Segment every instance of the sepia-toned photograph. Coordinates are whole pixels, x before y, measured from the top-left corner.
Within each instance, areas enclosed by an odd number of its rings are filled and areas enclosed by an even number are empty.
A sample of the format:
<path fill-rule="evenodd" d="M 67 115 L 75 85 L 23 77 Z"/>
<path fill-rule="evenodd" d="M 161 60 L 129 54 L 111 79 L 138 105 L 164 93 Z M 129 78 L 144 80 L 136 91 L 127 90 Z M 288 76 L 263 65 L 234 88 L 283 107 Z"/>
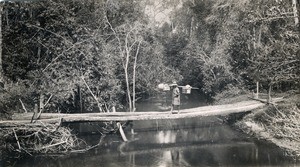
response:
<path fill-rule="evenodd" d="M 300 0 L 0 0 L 0 167 L 206 167 L 210 166 L 231 167 L 300 167 Z"/>

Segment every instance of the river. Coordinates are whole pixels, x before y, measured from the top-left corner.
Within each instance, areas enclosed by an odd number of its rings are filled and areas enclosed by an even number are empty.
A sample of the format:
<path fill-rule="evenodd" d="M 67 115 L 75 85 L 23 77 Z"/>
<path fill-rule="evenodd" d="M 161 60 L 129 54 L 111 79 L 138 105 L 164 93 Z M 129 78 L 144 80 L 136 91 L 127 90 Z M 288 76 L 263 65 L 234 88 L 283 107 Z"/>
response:
<path fill-rule="evenodd" d="M 3 161 L 2 165 L 10 164 L 11 166 L 34 167 L 91 167 L 95 166 L 106 167 L 124 167 L 128 166 L 133 167 L 150 167 L 189 166 L 261 166 L 297 166 L 294 161 L 284 156 L 284 152 L 276 147 L 254 139 L 234 129 L 218 117 L 205 117 L 200 118 L 160 121 L 138 121 L 132 122 L 132 128 L 136 131 L 132 135 L 129 126 L 125 131 L 129 142 L 123 142 L 119 134 L 112 134 L 105 137 L 102 145 L 85 153 L 79 153 L 66 156 L 56 156 L 52 157 L 36 156 L 13 160 L 9 163 Z M 100 138 L 99 134 L 79 136 L 89 144 L 97 144 Z M 90 124 L 88 126 L 95 126 Z"/>

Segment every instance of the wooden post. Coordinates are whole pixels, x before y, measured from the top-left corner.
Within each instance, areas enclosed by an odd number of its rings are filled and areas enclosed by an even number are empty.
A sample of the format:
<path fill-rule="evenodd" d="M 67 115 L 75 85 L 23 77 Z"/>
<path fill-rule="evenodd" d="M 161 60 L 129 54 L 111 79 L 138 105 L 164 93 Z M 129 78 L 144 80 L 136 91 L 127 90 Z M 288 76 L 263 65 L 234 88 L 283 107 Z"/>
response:
<path fill-rule="evenodd" d="M 121 124 L 120 124 L 118 121 L 117 126 L 119 129 L 119 131 L 123 140 L 123 141 L 127 142 L 128 141 L 124 132 Z"/>
<path fill-rule="evenodd" d="M 257 80 L 256 85 L 256 94 L 255 98 L 257 98 L 258 100 L 259 94 L 259 82 Z"/>
<path fill-rule="evenodd" d="M 112 108 L 112 112 L 116 112 L 116 109 L 114 105 Z"/>

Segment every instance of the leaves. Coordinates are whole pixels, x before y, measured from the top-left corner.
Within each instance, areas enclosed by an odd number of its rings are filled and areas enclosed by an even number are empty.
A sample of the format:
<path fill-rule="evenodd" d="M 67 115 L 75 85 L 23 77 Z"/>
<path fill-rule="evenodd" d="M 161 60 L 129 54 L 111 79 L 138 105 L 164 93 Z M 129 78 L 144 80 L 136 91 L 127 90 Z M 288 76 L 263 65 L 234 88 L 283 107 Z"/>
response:
<path fill-rule="evenodd" d="M 290 83 L 295 84 L 299 82 L 299 32 L 290 16 L 291 4 L 283 1 L 248 1 L 244 0 L 208 1 L 168 1 L 159 3 L 142 1 L 118 1 L 88 0 L 84 2 L 80 0 L 68 1 L 53 0 L 28 3 L 17 2 L 5 3 L 3 17 L 3 67 L 5 76 L 14 82 L 21 82 L 29 88 L 27 94 L 31 99 L 41 93 L 54 95 L 51 106 L 72 110 L 83 104 L 90 112 L 97 106 L 95 99 L 80 78 L 84 77 L 91 90 L 101 105 L 111 106 L 117 104 L 126 105 L 126 99 L 132 96 L 125 91 L 133 92 L 134 81 L 137 96 L 145 96 L 156 93 L 156 85 L 163 82 L 167 83 L 176 80 L 181 83 L 198 87 L 205 93 L 211 97 L 231 87 L 245 87 L 250 88 L 254 80 L 258 80 L 262 83 Z M 161 25 L 152 20 L 157 17 L 152 15 L 150 9 L 157 10 L 166 14 L 166 20 Z M 132 79 L 134 68 L 136 69 L 136 79 Z M 135 56 L 137 65 L 134 66 Z"/>

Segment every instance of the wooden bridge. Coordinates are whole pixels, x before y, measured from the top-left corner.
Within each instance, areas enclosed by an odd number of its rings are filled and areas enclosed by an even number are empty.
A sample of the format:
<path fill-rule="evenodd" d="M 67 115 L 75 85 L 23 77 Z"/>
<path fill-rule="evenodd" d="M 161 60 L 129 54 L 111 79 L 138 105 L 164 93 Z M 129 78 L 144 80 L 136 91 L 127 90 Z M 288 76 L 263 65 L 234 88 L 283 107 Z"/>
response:
<path fill-rule="evenodd" d="M 32 118 L 33 113 L 18 113 L 13 116 L 13 120 L 8 120 L 0 121 L 0 127 L 11 127 L 27 125 L 40 125 L 45 123 L 58 124 L 62 122 L 91 122 L 114 121 L 123 121 L 146 120 L 157 120 L 161 119 L 165 120 L 170 119 L 191 118 L 196 117 L 215 116 L 220 115 L 226 115 L 236 113 L 241 113 L 253 110 L 265 106 L 264 100 L 249 100 L 230 104 L 222 105 L 206 106 L 188 109 L 180 110 L 180 114 L 173 114 L 169 111 L 161 112 L 149 111 L 151 112 L 121 112 L 99 113 L 93 113 L 71 114 L 49 113 L 44 113 L 41 115 L 39 120 L 35 121 L 35 123 L 30 123 Z M 282 100 L 282 98 L 273 99 L 273 103 L 274 102 Z"/>

